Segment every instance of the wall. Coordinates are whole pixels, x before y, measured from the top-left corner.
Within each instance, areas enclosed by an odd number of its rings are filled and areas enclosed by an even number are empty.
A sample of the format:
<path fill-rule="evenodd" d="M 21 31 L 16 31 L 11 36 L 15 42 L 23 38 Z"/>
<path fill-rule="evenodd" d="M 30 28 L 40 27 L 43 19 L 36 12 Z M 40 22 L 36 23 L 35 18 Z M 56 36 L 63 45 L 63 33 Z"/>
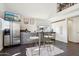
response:
<path fill-rule="evenodd" d="M 77 4 L 73 6 L 62 11 L 58 13 L 50 18 L 49 17 L 49 21 L 50 23 L 61 20 L 61 19 L 65 19 L 79 15 L 79 4 Z M 63 40 L 59 38 L 59 37 L 63 36 L 61 34 L 57 34 L 57 37 L 59 35 L 58 39 L 56 38 L 58 40 L 65 42 L 67 41 L 67 36 L 65 36 Z M 54 29 L 57 33 L 60 32 L 58 28 L 56 28 L 54 27 L 59 27 L 59 24 L 55 24 L 57 25 L 52 25 L 54 28 Z M 77 27 L 79 24 L 78 22 L 76 22 L 75 21 L 73 26 L 74 26 L 74 31 L 72 31 L 76 33 L 73 34 L 77 33 L 75 32 L 75 27 Z M 71 41 L 78 42 L 78 38 L 77 40 L 76 37 L 77 36 L 79 35 L 73 35 L 72 37 L 75 36 L 74 38 L 76 39 L 74 39 L 69 40 Z M 66 34 L 64 35 L 68 34 L 66 33 L 67 29 L 65 32 Z M 76 23 L 77 23 L 77 25 L 75 25 Z M 69 33 L 68 35 L 70 35 Z M 63 26 L 64 26 L 64 25 L 63 24 Z M 66 26 L 65 27 L 66 29 Z"/>
<path fill-rule="evenodd" d="M 3 40 L 2 36 L 3 38 L 2 34 L 3 36 L 2 29 L 2 19 L 1 18 L 3 18 L 4 12 L 3 14 L 4 10 L 4 4 L 2 4 L 0 3 L 0 50 L 4 49 L 3 48 L 3 44 L 2 46 L 3 42 L 2 38 Z"/>
<path fill-rule="evenodd" d="M 71 25 L 72 25 L 71 31 L 69 33 L 71 37 L 69 41 L 77 43 L 79 43 L 79 25 L 78 27 L 79 23 L 79 16 L 70 18 L 72 21 Z"/>
<path fill-rule="evenodd" d="M 3 48 L 3 38 L 2 27 L 2 20 L 4 20 L 0 18 L 0 50 L 4 49 Z"/>
<path fill-rule="evenodd" d="M 32 32 L 36 31 L 38 26 L 48 26 L 49 25 L 48 21 L 47 21 L 43 19 L 33 18 L 29 17 L 28 22 L 29 20 L 29 24 L 25 24 L 24 22 L 25 21 L 21 19 L 21 30 L 25 30 L 26 28 L 30 31 Z M 33 21 L 33 24 L 30 23 L 30 20 Z"/>
<path fill-rule="evenodd" d="M 36 30 L 37 26 L 36 25 L 36 20 L 38 19 L 30 17 L 26 17 L 25 19 L 25 17 L 21 19 L 21 30 L 26 30 L 26 29 L 32 32 L 34 32 Z M 25 20 L 29 23 L 27 24 L 26 22 L 25 24 Z"/>
<path fill-rule="evenodd" d="M 50 24 L 47 19 L 37 19 L 36 22 L 37 26 L 48 26 Z"/>
<path fill-rule="evenodd" d="M 0 3 L 0 18 L 3 18 L 4 12 L 3 14 L 4 10 L 4 4 Z"/>
<path fill-rule="evenodd" d="M 57 13 L 53 16 L 50 18 L 49 17 L 49 22 L 59 21 L 59 20 L 67 18 L 77 16 L 75 15 L 79 15 L 79 4 L 75 4 L 75 5 L 63 10 L 63 11 Z"/>
<path fill-rule="evenodd" d="M 52 14 L 53 16 L 56 12 L 56 5 L 58 4 L 54 3 L 6 3 L 5 6 L 6 6 L 6 10 L 8 10 L 12 11 L 12 10 L 17 12 L 21 14 L 26 17 L 26 16 L 30 16 L 35 18 L 48 19 Z"/>
<path fill-rule="evenodd" d="M 24 17 L 22 15 L 20 24 L 21 26 L 21 30 L 25 30 L 26 29 L 26 25 L 28 25 L 24 23 Z"/>
<path fill-rule="evenodd" d="M 67 43 L 67 21 L 65 19 L 64 21 L 56 22 L 57 23 L 52 23 L 52 27 L 54 31 L 55 33 L 56 31 L 56 40 L 57 40 Z"/>

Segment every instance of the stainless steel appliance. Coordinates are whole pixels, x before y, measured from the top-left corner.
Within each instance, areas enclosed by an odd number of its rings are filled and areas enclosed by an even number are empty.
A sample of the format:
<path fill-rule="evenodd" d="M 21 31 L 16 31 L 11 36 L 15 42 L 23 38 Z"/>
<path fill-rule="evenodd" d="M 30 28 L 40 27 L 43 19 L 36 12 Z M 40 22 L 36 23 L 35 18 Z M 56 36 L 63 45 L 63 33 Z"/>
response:
<path fill-rule="evenodd" d="M 10 33 L 12 45 L 19 44 L 20 44 L 20 23 L 18 22 L 10 22 Z"/>
<path fill-rule="evenodd" d="M 9 27 L 4 29 L 6 30 L 3 32 L 5 32 L 4 35 L 4 46 L 8 46 L 13 45 L 20 44 L 20 22 L 14 21 L 8 21 L 9 24 L 7 26 L 5 23 L 5 26 Z"/>

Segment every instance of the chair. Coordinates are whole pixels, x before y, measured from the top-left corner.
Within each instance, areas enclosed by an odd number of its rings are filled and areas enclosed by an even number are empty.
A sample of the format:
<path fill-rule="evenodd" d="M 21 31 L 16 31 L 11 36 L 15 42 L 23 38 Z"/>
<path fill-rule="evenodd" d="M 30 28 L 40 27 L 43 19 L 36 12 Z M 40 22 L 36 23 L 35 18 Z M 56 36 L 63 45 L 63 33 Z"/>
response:
<path fill-rule="evenodd" d="M 33 43 L 35 43 L 38 46 L 38 48 L 39 49 L 38 51 L 40 56 L 40 43 L 42 42 L 40 40 L 41 39 L 41 36 L 40 33 L 37 32 L 37 33 L 30 33 L 30 40 L 32 40 Z M 32 55 L 36 54 L 36 53 L 33 53 L 35 50 L 34 48 L 31 52 L 32 52 Z M 39 42 L 39 45 L 38 45 L 38 42 Z M 39 42 L 40 41 L 40 42 Z"/>
<path fill-rule="evenodd" d="M 52 44 L 55 45 L 55 34 L 54 32 L 44 32 L 44 38 L 45 44 Z M 53 44 L 53 43 L 54 43 L 54 44 Z"/>
<path fill-rule="evenodd" d="M 56 36 L 55 32 L 51 32 L 49 33 L 48 34 L 48 38 L 52 41 L 53 41 L 55 45 L 55 34 Z"/>
<path fill-rule="evenodd" d="M 54 32 L 44 32 L 44 38 L 43 41 L 44 41 L 44 46 L 49 48 L 48 49 L 50 49 L 50 51 L 52 51 L 50 43 L 52 44 L 54 43 L 55 46 L 55 33 Z M 54 46 L 53 46 L 53 50 L 54 50 Z M 48 45 L 46 45 L 47 43 Z M 49 50 L 48 50 L 49 51 Z"/>
<path fill-rule="evenodd" d="M 46 32 L 45 31 L 44 36 L 45 43 L 53 43 L 53 41 L 55 46 L 55 32 Z"/>

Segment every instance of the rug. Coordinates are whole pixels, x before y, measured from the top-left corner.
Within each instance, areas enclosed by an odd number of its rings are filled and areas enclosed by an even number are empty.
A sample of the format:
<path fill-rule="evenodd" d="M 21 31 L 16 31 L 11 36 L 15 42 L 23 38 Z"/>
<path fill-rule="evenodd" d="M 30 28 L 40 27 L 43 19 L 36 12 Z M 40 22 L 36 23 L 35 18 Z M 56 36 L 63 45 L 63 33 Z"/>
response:
<path fill-rule="evenodd" d="M 39 47 L 38 46 L 34 47 L 26 48 L 27 49 L 26 52 L 27 57 L 28 56 L 54 56 L 58 54 L 60 54 L 64 52 L 63 50 L 53 45 L 44 45 L 46 46 L 42 45 L 40 48 L 40 55 L 39 54 Z"/>

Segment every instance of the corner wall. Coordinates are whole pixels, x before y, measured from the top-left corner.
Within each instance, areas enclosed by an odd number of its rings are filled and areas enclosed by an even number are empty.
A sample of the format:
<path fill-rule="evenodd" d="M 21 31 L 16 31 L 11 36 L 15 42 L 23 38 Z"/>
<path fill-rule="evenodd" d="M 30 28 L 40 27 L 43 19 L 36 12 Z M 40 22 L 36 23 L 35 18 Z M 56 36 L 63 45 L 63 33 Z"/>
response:
<path fill-rule="evenodd" d="M 0 50 L 4 49 L 3 48 L 3 36 L 2 25 L 2 19 L 4 16 L 4 12 L 5 8 L 4 10 L 4 4 L 2 3 L 0 3 Z"/>
<path fill-rule="evenodd" d="M 3 18 L 4 14 L 4 9 L 5 11 L 4 4 L 2 3 L 0 3 L 0 18 Z"/>
<path fill-rule="evenodd" d="M 69 22 L 68 20 L 69 24 L 67 25 L 71 28 L 68 28 L 69 30 L 68 34 L 71 34 L 69 36 L 69 40 L 70 42 L 79 43 L 79 16 L 74 16 L 76 17 L 71 17 L 69 20 L 68 18 Z"/>
<path fill-rule="evenodd" d="M 56 40 L 61 41 L 67 43 L 67 21 L 65 20 L 63 20 L 58 22 L 52 23 L 52 27 L 53 29 L 56 33 Z"/>

